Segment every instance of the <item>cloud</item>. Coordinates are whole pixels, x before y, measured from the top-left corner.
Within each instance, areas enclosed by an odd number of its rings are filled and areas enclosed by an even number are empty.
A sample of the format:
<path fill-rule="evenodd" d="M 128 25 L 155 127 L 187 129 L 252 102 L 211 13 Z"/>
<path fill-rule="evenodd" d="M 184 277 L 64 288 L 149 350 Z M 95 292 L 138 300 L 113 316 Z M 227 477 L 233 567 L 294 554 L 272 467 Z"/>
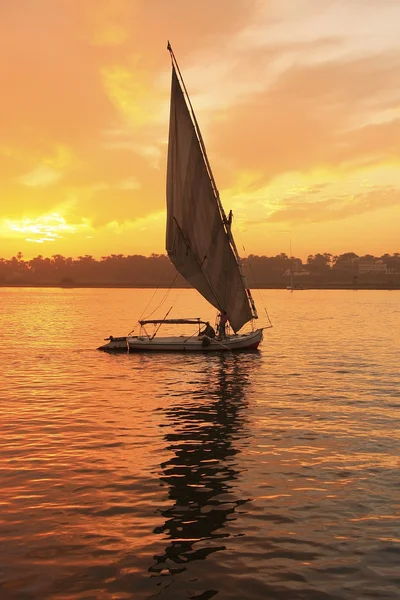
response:
<path fill-rule="evenodd" d="M 140 183 L 136 177 L 131 177 L 121 181 L 116 185 L 117 189 L 126 190 L 137 190 L 141 188 L 141 184 Z"/>
<path fill-rule="evenodd" d="M 113 3 L 108 0 L 87 0 L 83 3 L 76 3 L 72 10 L 75 10 L 75 15 L 78 16 L 79 22 L 82 28 L 82 32 L 88 40 L 91 45 L 98 46 L 112 47 L 122 45 L 130 38 L 131 32 L 128 23 L 132 22 L 133 4 L 127 0 L 113 0 Z"/>
<path fill-rule="evenodd" d="M 351 61 L 294 67 L 281 74 L 266 92 L 255 94 L 240 105 L 225 109 L 223 118 L 213 127 L 209 149 L 209 158 L 223 156 L 225 163 L 220 162 L 223 186 L 237 169 L 262 169 L 265 183 L 278 175 L 290 171 L 305 171 L 318 168 L 342 169 L 365 163 L 396 159 L 399 155 L 400 124 L 398 120 L 368 124 L 369 120 L 382 110 L 397 106 L 400 99 L 400 54 Z"/>
<path fill-rule="evenodd" d="M 40 165 L 31 171 L 19 177 L 17 181 L 21 184 L 30 187 L 46 187 L 55 183 L 62 178 L 62 173 L 48 166 L 44 165 Z"/>
<path fill-rule="evenodd" d="M 278 0 L 257 3 L 249 25 L 243 29 L 237 39 L 241 49 L 263 47 L 278 44 L 289 47 L 292 43 L 315 41 L 322 37 L 335 38 L 342 41 L 337 45 L 335 58 L 343 58 L 343 50 L 348 55 L 364 55 L 372 52 L 377 53 L 384 52 L 398 42 L 397 22 L 400 17 L 400 6 L 396 0 L 381 0 L 378 8 L 374 0 L 338 0 L 321 2 L 317 0 L 297 0 L 291 3 L 286 3 Z M 324 55 L 321 62 L 325 62 L 327 57 Z"/>
<path fill-rule="evenodd" d="M 106 93 L 115 107 L 130 124 L 137 126 L 141 126 L 152 120 L 157 111 L 152 107 L 154 103 L 154 94 L 151 86 L 145 81 L 147 76 L 145 72 L 138 71 L 136 65 L 129 67 L 121 65 L 115 65 L 111 67 L 102 67 L 100 71 L 103 84 Z"/>
<path fill-rule="evenodd" d="M 383 0 L 378 5 L 372 0 L 337 1 L 299 0 L 295 2 L 232 0 L 205 0 L 199 5 L 182 0 L 134 0 L 37 0 L 2 3 L 0 25 L 0 84 L 2 91 L 0 185 L 0 210 L 12 222 L 58 213 L 69 223 L 90 222 L 92 243 L 81 229 L 53 243 L 65 248 L 93 243 L 96 248 L 109 243 L 150 247 L 149 235 L 141 234 L 138 222 L 152 224 L 151 215 L 165 212 L 165 175 L 170 83 L 170 64 L 165 42 L 169 37 L 175 50 L 202 129 L 213 171 L 225 202 L 234 209 L 236 223 L 257 234 L 260 246 L 265 243 L 267 230 L 274 221 L 297 219 L 308 241 L 311 218 L 341 220 L 339 235 L 347 214 L 358 210 L 365 215 L 375 212 L 381 197 L 393 222 L 399 206 L 389 201 L 400 186 L 400 175 L 395 173 L 400 151 L 400 44 L 398 34 L 400 3 Z M 154 246 L 163 247 L 165 235 L 158 221 Z M 360 177 L 368 177 L 372 187 L 360 189 Z M 389 180 L 384 169 L 393 165 Z M 116 223 L 114 234 L 106 227 Z M 376 196 L 360 197 L 375 190 Z"/>
<path fill-rule="evenodd" d="M 391 186 L 381 186 L 366 192 L 361 193 L 354 195 L 346 195 L 333 197 L 326 199 L 317 201 L 313 200 L 310 201 L 302 195 L 286 200 L 267 217 L 266 221 L 272 222 L 301 223 L 316 223 L 324 221 L 337 221 L 365 213 L 379 210 L 395 206 L 400 207 L 400 188 L 396 188 Z"/>
<path fill-rule="evenodd" d="M 116 151 L 130 151 L 145 159 L 149 166 L 153 168 L 159 169 L 161 160 L 166 151 L 167 139 L 167 131 L 165 127 L 165 140 L 156 138 L 159 136 L 159 130 L 152 127 L 147 132 L 137 131 L 133 132 L 128 129 L 122 130 L 108 130 L 103 132 L 104 139 L 101 146 L 107 150 Z"/>

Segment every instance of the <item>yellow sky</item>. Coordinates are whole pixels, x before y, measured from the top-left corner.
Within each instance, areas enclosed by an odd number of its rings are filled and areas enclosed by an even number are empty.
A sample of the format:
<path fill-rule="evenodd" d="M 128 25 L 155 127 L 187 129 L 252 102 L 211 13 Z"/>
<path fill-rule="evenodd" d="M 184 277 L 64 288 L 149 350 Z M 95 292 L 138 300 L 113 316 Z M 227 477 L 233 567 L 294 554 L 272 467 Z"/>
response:
<path fill-rule="evenodd" d="M 205 0 L 197 3 L 180 0 L 14 0 L 0 3 L 0 257 L 9 257 L 21 250 L 25 257 L 90 254 L 97 257 L 113 253 L 141 254 L 164 253 L 166 151 L 170 85 L 170 62 L 165 40 L 171 40 L 195 108 L 225 209 L 233 209 L 236 241 L 243 255 L 289 253 L 289 238 L 296 257 L 326 251 L 336 254 L 348 251 L 378 254 L 399 251 L 400 197 L 400 1 L 391 0 Z"/>

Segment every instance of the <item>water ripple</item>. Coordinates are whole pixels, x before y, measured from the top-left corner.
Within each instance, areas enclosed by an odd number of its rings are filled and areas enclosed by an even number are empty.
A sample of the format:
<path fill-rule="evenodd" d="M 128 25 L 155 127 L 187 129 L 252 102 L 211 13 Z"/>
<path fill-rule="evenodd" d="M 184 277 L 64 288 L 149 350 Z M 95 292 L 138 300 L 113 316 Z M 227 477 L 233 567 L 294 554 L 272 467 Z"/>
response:
<path fill-rule="evenodd" d="M 381 292 L 340 293 L 304 291 L 299 295 L 269 290 L 269 305 L 278 325 L 268 333 L 260 354 L 201 356 L 109 356 L 94 351 L 107 330 L 125 333 L 131 306 L 146 306 L 150 290 L 3 290 L 0 327 L 6 341 L 2 346 L 2 364 L 6 366 L 0 406 L 0 597 L 5 600 L 98 598 L 102 600 L 160 598 L 168 600 L 222 598 L 226 600 L 338 600 L 397 599 L 400 595 L 399 465 L 400 431 L 398 414 L 400 386 L 397 355 L 400 312 L 396 309 L 396 296 Z M 213 317 L 191 290 L 184 290 L 180 302 L 209 318 Z M 15 330 L 27 333 L 15 338 Z"/>

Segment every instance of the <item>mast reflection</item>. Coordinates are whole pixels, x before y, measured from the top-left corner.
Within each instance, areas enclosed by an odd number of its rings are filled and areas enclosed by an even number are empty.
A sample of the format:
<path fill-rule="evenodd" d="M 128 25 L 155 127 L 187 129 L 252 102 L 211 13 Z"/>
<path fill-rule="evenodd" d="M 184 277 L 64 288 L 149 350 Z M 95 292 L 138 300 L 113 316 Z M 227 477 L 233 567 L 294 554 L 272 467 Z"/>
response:
<path fill-rule="evenodd" d="M 250 384 L 252 373 L 259 361 L 259 354 L 227 355 L 205 356 L 200 369 L 196 373 L 197 381 L 186 384 L 188 391 L 180 404 L 175 404 L 164 411 L 167 422 L 160 426 L 168 428 L 164 438 L 168 444 L 167 449 L 173 452 L 172 458 L 161 464 L 163 473 L 160 479 L 169 486 L 168 497 L 174 504 L 161 512 L 166 522 L 153 532 L 167 537 L 171 541 L 162 554 L 154 556 L 155 564 L 148 570 L 156 575 L 167 570 L 172 574 L 185 570 L 188 562 L 204 559 L 211 554 L 225 549 L 224 540 L 229 534 L 225 526 L 228 520 L 235 520 L 234 513 L 238 507 L 248 500 L 238 497 L 238 486 L 234 485 L 240 473 L 237 458 L 246 437 L 246 388 Z"/>

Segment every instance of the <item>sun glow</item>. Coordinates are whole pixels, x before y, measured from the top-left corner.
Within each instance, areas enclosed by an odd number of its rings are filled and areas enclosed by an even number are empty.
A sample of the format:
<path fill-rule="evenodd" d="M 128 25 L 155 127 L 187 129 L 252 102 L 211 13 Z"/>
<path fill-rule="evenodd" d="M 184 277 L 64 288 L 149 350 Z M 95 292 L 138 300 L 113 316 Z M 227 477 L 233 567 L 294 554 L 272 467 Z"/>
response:
<path fill-rule="evenodd" d="M 72 225 L 67 223 L 64 217 L 57 213 L 53 213 L 48 215 L 44 215 L 36 218 L 23 218 L 19 220 L 13 220 L 5 219 L 3 228 L 8 230 L 8 234 L 23 239 L 28 242 L 41 243 L 48 242 L 52 242 L 63 237 L 63 234 L 74 234 L 81 225 Z"/>

